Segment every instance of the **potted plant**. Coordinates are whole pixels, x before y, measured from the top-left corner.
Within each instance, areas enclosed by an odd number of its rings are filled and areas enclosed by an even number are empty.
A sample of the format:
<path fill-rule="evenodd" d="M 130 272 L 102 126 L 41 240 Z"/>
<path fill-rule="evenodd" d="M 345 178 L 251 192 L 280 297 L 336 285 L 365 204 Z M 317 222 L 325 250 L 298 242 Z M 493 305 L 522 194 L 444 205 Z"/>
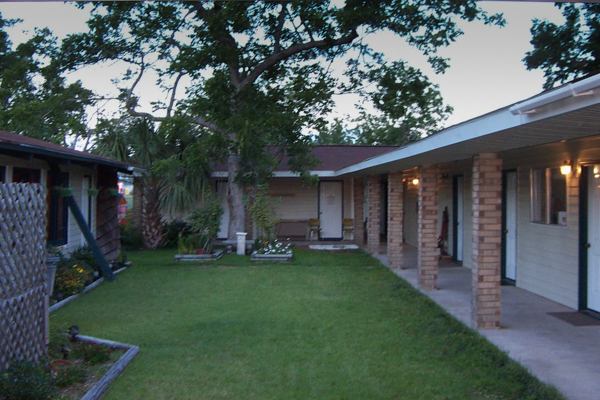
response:
<path fill-rule="evenodd" d="M 54 188 L 59 194 L 62 197 L 68 197 L 72 196 L 73 190 L 71 187 L 66 187 L 58 186 Z"/>
<path fill-rule="evenodd" d="M 87 190 L 88 196 L 94 197 L 98 196 L 99 192 L 99 189 L 95 188 L 88 188 Z"/>

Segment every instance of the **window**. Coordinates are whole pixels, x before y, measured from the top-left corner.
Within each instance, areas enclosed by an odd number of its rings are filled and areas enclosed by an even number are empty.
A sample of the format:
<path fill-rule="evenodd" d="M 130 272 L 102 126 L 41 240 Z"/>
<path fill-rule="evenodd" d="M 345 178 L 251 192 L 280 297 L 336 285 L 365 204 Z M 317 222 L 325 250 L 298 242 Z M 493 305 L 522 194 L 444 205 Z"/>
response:
<path fill-rule="evenodd" d="M 17 183 L 40 183 L 41 179 L 41 170 L 37 169 L 14 167 L 13 170 L 12 182 Z"/>
<path fill-rule="evenodd" d="M 555 168 L 533 169 L 531 172 L 531 218 L 532 222 L 555 225 L 566 225 L 567 185 L 567 177 L 560 172 L 560 168 Z"/>

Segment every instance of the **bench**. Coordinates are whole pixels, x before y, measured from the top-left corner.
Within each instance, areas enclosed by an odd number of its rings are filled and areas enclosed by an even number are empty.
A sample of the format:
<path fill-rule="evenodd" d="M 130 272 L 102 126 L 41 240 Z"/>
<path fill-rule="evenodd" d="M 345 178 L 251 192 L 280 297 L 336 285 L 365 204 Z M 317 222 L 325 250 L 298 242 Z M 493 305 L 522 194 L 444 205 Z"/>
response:
<path fill-rule="evenodd" d="M 308 224 L 308 220 L 280 220 L 276 227 L 276 237 L 284 239 L 291 238 L 300 238 L 304 239 L 307 234 Z"/>

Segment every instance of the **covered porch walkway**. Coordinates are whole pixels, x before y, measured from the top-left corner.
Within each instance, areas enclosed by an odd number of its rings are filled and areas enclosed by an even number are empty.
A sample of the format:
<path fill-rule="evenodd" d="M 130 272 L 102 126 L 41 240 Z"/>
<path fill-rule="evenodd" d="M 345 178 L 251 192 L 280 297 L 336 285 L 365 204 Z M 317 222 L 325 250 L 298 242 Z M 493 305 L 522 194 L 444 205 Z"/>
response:
<path fill-rule="evenodd" d="M 574 310 L 513 286 L 502 286 L 501 302 L 502 306 L 501 329 L 478 331 L 485 337 L 527 368 L 540 379 L 555 386 L 571 400 L 596 400 L 600 398 L 600 321 L 578 313 Z M 451 262 L 439 264 L 438 290 L 420 290 L 455 317 L 467 325 L 471 327 L 471 270 Z M 418 289 L 417 278 L 417 249 L 404 243 L 403 248 L 404 269 L 392 271 Z M 382 249 L 379 255 L 375 255 L 384 265 L 388 266 L 387 251 Z M 572 317 L 573 321 L 566 322 L 558 317 Z"/>

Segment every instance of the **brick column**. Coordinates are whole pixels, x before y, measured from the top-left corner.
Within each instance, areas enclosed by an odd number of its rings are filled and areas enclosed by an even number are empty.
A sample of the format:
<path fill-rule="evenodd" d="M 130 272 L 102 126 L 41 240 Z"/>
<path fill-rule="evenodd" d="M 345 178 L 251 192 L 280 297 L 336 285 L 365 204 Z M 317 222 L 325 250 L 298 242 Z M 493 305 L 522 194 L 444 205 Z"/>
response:
<path fill-rule="evenodd" d="M 430 290 L 437 289 L 438 263 L 439 265 L 437 242 L 438 186 L 438 167 L 434 165 L 419 168 L 418 240 L 418 282 L 421 289 Z"/>
<path fill-rule="evenodd" d="M 380 238 L 380 201 L 381 197 L 380 194 L 381 190 L 380 179 L 380 175 L 369 176 L 367 185 L 368 207 L 368 215 L 367 238 L 368 252 L 372 254 L 379 254 Z"/>
<path fill-rule="evenodd" d="M 354 235 L 353 235 L 355 243 L 358 245 L 364 245 L 364 187 L 363 178 L 354 178 Z"/>
<path fill-rule="evenodd" d="M 480 154 L 474 158 L 473 167 L 473 241 L 472 264 L 472 327 L 479 329 L 500 329 L 501 299 L 501 243 L 502 193 L 502 160 L 498 154 L 491 153 L 489 154 Z"/>
<path fill-rule="evenodd" d="M 136 227 L 142 227 L 143 202 L 143 178 L 139 177 L 133 177 L 133 188 L 132 221 L 132 225 Z"/>
<path fill-rule="evenodd" d="M 403 236 L 403 192 L 402 171 L 390 172 L 388 175 L 388 218 L 387 247 L 390 269 L 402 269 L 403 265 L 403 254 L 402 250 Z"/>

